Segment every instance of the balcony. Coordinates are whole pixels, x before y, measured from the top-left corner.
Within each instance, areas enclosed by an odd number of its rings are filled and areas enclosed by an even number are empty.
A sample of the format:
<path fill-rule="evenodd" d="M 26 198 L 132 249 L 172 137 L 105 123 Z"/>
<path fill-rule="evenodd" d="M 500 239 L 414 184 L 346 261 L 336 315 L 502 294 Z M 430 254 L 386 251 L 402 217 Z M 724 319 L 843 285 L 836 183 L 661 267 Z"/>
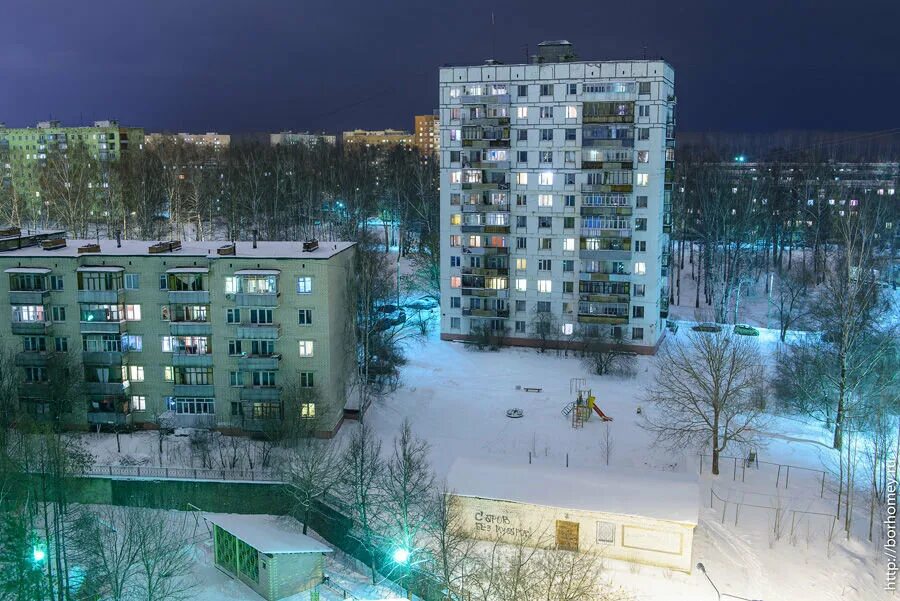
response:
<path fill-rule="evenodd" d="M 102 334 L 120 334 L 125 332 L 126 326 L 126 322 L 123 320 L 119 321 L 80 321 L 80 333 L 85 334 L 95 333 Z"/>
<path fill-rule="evenodd" d="M 634 114 L 630 114 L 628 115 L 583 115 L 582 120 L 584 124 L 606 124 L 629 123 L 634 123 Z"/>
<path fill-rule="evenodd" d="M 631 278 L 631 274 L 623 271 L 624 272 L 581 272 L 579 275 L 579 280 L 584 281 L 598 281 L 621 282 L 630 282 Z"/>
<path fill-rule="evenodd" d="M 461 296 L 472 296 L 484 298 L 509 298 L 509 289 L 472 288 L 461 288 Z"/>
<path fill-rule="evenodd" d="M 622 316 L 592 315 L 580 314 L 579 313 L 578 318 L 579 323 L 603 324 L 616 325 L 628 324 L 628 316 Z"/>
<path fill-rule="evenodd" d="M 94 425 L 125 426 L 131 426 L 133 422 L 133 417 L 131 413 L 95 411 L 91 411 L 87 413 L 87 420 L 89 424 Z"/>
<path fill-rule="evenodd" d="M 587 302 L 607 303 L 626 304 L 630 303 L 630 294 L 626 293 L 585 293 L 579 292 L 579 300 Z"/>
<path fill-rule="evenodd" d="M 475 255 L 508 255 L 509 251 L 508 247 L 468 247 L 464 246 L 462 249 L 462 254 Z"/>
<path fill-rule="evenodd" d="M 240 389 L 240 400 L 245 401 L 275 401 L 280 400 L 281 391 L 281 387 L 276 386 L 266 387 L 258 387 L 248 386 Z"/>
<path fill-rule="evenodd" d="M 49 353 L 45 351 L 26 351 L 17 353 L 15 359 L 15 365 L 23 367 L 34 366 L 46 366 L 49 358 Z"/>
<path fill-rule="evenodd" d="M 10 290 L 9 295 L 10 304 L 15 305 L 19 304 L 24 305 L 41 305 L 46 303 L 49 300 L 50 290 Z"/>
<path fill-rule="evenodd" d="M 125 356 L 125 353 L 118 351 L 87 351 L 82 353 L 82 363 L 90 365 L 100 365 L 104 366 L 121 365 Z"/>
<path fill-rule="evenodd" d="M 216 428 L 216 419 L 215 415 L 205 414 L 176 414 L 174 417 L 174 422 L 177 427 L 185 428 L 208 429 Z"/>
<path fill-rule="evenodd" d="M 472 183 L 462 183 L 462 189 L 465 190 L 481 191 L 496 190 L 509 190 L 510 186 L 508 182 L 474 182 Z"/>
<path fill-rule="evenodd" d="M 510 168 L 510 161 L 477 161 L 462 165 L 465 168 L 469 168 L 487 170 L 506 170 Z"/>
<path fill-rule="evenodd" d="M 247 354 L 238 356 L 238 365 L 240 369 L 244 371 L 263 370 L 275 370 L 279 368 L 281 359 L 281 355 L 276 353 L 271 355 L 251 355 Z"/>
<path fill-rule="evenodd" d="M 52 324 L 48 321 L 23 321 L 19 322 L 13 321 L 11 324 L 11 330 L 13 334 L 22 335 L 43 335 L 47 333 Z"/>
<path fill-rule="evenodd" d="M 488 276 L 506 276 L 509 272 L 508 268 L 485 268 L 463 267 L 461 269 L 461 273 L 465 275 Z"/>
<path fill-rule="evenodd" d="M 465 105 L 478 104 L 509 104 L 510 100 L 509 94 L 498 94 L 496 95 L 463 95 L 460 97 L 461 103 Z"/>
<path fill-rule="evenodd" d="M 631 170 L 634 168 L 632 162 L 621 162 L 615 161 L 611 162 L 607 161 L 598 161 L 582 160 L 582 169 L 589 170 Z"/>
<path fill-rule="evenodd" d="M 485 116 L 475 117 L 463 116 L 462 124 L 467 125 L 494 126 L 492 127 L 501 126 L 508 126 L 510 123 L 510 117 L 489 117 Z"/>
<path fill-rule="evenodd" d="M 187 397 L 210 398 L 214 397 L 214 385 L 190 384 L 174 384 L 173 396 L 178 397 Z"/>
<path fill-rule="evenodd" d="M 272 340 L 280 338 L 281 334 L 281 327 L 280 323 L 264 324 L 245 323 L 238 324 L 236 335 L 237 338 L 246 339 L 253 339 Z"/>
<path fill-rule="evenodd" d="M 496 212 L 509 212 L 510 208 L 508 203 L 491 204 L 483 203 L 476 204 L 461 204 L 462 212 L 465 213 Z"/>
<path fill-rule="evenodd" d="M 177 304 L 205 305 L 210 303 L 210 293 L 208 290 L 188 291 L 180 291 L 170 290 L 168 294 L 169 303 Z"/>
<path fill-rule="evenodd" d="M 123 396 L 130 386 L 129 382 L 125 381 L 126 382 L 85 382 L 85 391 L 87 394 L 106 397 L 111 396 Z"/>
<path fill-rule="evenodd" d="M 235 305 L 242 307 L 277 307 L 280 293 L 249 293 L 239 292 L 234 295 Z"/>
<path fill-rule="evenodd" d="M 211 367 L 213 364 L 213 356 L 211 353 L 201 354 L 196 353 L 174 352 L 172 355 L 172 365 L 176 367 Z"/>
<path fill-rule="evenodd" d="M 611 192 L 630 193 L 633 191 L 633 184 L 590 184 L 586 183 L 581 185 L 581 189 L 582 193 L 607 193 Z"/>
<path fill-rule="evenodd" d="M 462 309 L 462 316 L 479 317 L 485 317 L 508 318 L 510 313 L 508 309 L 504 310 L 476 309 L 469 309 L 466 308 Z"/>
<path fill-rule="evenodd" d="M 121 304 L 124 293 L 124 289 L 116 290 L 79 290 L 77 293 L 77 300 L 79 303 L 102 304 Z"/>
<path fill-rule="evenodd" d="M 631 228 L 595 228 L 582 227 L 580 231 L 581 237 L 602 238 L 613 238 L 630 239 L 632 232 Z"/>
<path fill-rule="evenodd" d="M 597 215 L 604 216 L 631 216 L 633 213 L 633 208 L 630 206 L 589 206 L 582 205 L 580 208 L 580 214 L 583 216 Z"/>
<path fill-rule="evenodd" d="M 212 325 L 208 322 L 170 321 L 170 334 L 176 336 L 208 336 L 212 334 Z"/>

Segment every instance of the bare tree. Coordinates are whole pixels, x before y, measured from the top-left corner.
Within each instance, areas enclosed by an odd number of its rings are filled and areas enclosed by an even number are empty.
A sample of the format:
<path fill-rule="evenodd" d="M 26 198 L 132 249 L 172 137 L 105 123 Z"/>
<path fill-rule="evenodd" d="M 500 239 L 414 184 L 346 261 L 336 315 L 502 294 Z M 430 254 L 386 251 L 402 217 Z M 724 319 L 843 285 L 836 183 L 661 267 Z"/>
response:
<path fill-rule="evenodd" d="M 466 568 L 472 560 L 476 547 L 476 542 L 470 538 L 465 528 L 460 506 L 458 500 L 444 484 L 436 490 L 433 502 L 434 512 L 430 528 L 431 534 L 429 538 L 430 546 L 441 581 L 442 588 L 452 595 L 457 595 L 462 598 L 461 592 L 464 585 Z"/>
<path fill-rule="evenodd" d="M 286 490 L 296 502 L 298 511 L 303 516 L 303 533 L 307 534 L 310 518 L 315 508 L 315 504 L 335 488 L 342 478 L 344 470 L 343 457 L 338 447 L 332 440 L 316 438 L 310 435 L 300 438 L 292 448 L 288 450 L 283 460 L 283 469 L 286 480 Z M 310 424 L 310 434 L 314 432 Z"/>
<path fill-rule="evenodd" d="M 719 456 L 729 445 L 748 443 L 763 420 L 762 408 L 753 400 L 753 393 L 761 362 L 755 341 L 725 333 L 708 333 L 692 332 L 687 340 L 673 339 L 664 343 L 657 357 L 657 371 L 646 397 L 655 409 L 646 413 L 645 427 L 657 435 L 657 440 L 676 448 L 703 445 L 709 445 L 712 450 L 712 474 L 719 474 Z"/>
<path fill-rule="evenodd" d="M 132 508 L 111 506 L 104 509 L 102 514 L 97 510 L 86 511 L 79 517 L 74 541 L 78 559 L 87 569 L 88 577 L 96 583 L 106 598 L 116 601 L 125 601 L 131 597 L 135 590 L 135 582 L 140 569 L 141 541 L 140 518 Z"/>
<path fill-rule="evenodd" d="M 628 350 L 620 330 L 611 331 L 607 326 L 584 325 L 578 329 L 578 342 L 581 348 L 581 356 L 584 367 L 591 373 L 597 375 L 618 375 L 632 377 L 636 374 L 637 364 L 635 353 Z"/>
<path fill-rule="evenodd" d="M 191 524 L 192 517 L 184 514 L 179 517 L 171 517 L 166 511 L 151 509 L 138 509 L 130 518 L 137 523 L 139 543 L 138 563 L 139 567 L 137 590 L 137 597 L 143 601 L 182 601 L 192 598 L 197 582 L 191 578 L 193 561 L 191 545 L 191 539 L 196 530 L 196 523 Z"/>
<path fill-rule="evenodd" d="M 770 302 L 778 319 L 781 342 L 784 342 L 788 331 L 803 323 L 809 313 L 809 308 L 807 304 L 810 294 L 811 280 L 805 269 L 799 274 L 784 272 L 780 277 L 774 293 L 771 298 Z"/>
<path fill-rule="evenodd" d="M 383 477 L 384 464 L 381 455 L 381 442 L 375 435 L 373 430 L 362 421 L 353 432 L 343 455 L 344 470 L 338 487 L 344 499 L 350 504 L 354 527 L 352 533 L 370 556 L 370 566 L 373 583 L 376 579 L 375 567 L 377 546 L 374 541 L 373 525 L 380 501 L 380 491 L 378 487 Z"/>

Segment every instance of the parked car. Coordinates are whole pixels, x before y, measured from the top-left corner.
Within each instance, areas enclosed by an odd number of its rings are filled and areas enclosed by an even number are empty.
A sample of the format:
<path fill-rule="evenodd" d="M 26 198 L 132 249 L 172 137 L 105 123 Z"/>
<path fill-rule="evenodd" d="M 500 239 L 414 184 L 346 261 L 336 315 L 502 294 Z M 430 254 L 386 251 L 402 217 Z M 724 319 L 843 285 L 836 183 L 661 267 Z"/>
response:
<path fill-rule="evenodd" d="M 393 312 L 378 319 L 375 323 L 374 327 L 375 331 L 384 331 L 390 328 L 405 322 L 407 318 L 405 311 L 398 309 Z"/>
<path fill-rule="evenodd" d="M 385 304 L 377 307 L 377 311 L 381 313 L 394 313 L 398 311 L 399 307 L 393 304 Z"/>
<path fill-rule="evenodd" d="M 425 296 L 409 302 L 404 305 L 408 308 L 416 310 L 430 310 L 438 307 L 439 303 L 434 298 Z"/>
<path fill-rule="evenodd" d="M 737 334 L 747 336 L 759 336 L 759 330 L 749 325 L 745 324 L 736 324 L 734 328 L 734 333 Z"/>
<path fill-rule="evenodd" d="M 721 331 L 721 326 L 713 322 L 702 322 L 692 327 L 693 331 L 703 332 L 707 332 L 716 333 Z"/>

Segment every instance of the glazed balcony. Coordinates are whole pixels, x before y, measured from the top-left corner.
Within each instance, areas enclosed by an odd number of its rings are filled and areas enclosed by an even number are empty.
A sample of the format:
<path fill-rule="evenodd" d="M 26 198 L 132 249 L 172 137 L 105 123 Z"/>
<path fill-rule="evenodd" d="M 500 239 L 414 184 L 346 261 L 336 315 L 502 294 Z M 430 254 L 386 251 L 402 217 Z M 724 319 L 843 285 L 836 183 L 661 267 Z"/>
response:
<path fill-rule="evenodd" d="M 482 191 L 503 190 L 509 190 L 510 184 L 504 181 L 505 182 L 480 182 L 462 183 L 462 190 Z"/>
<path fill-rule="evenodd" d="M 462 141 L 462 147 L 465 148 L 486 149 L 493 148 L 510 148 L 510 141 L 508 137 L 500 139 L 467 139 Z"/>
<path fill-rule="evenodd" d="M 464 225 L 460 227 L 462 233 L 474 233 L 497 234 L 510 234 L 510 226 L 490 225 Z"/>
<path fill-rule="evenodd" d="M 473 296 L 483 298 L 500 298 L 504 299 L 509 297 L 509 289 L 472 288 L 461 288 L 461 296 Z"/>
<path fill-rule="evenodd" d="M 85 382 L 84 385 L 86 393 L 90 395 L 108 397 L 119 396 L 123 396 L 130 386 L 129 382 L 126 381 L 122 382 Z"/>
<path fill-rule="evenodd" d="M 484 104 L 484 105 L 491 104 L 510 104 L 510 98 L 509 94 L 482 94 L 480 95 L 464 95 L 460 96 L 460 100 L 463 105 Z"/>
<path fill-rule="evenodd" d="M 631 282 L 631 275 L 629 272 L 621 271 L 611 271 L 609 272 L 581 272 L 579 275 L 579 281 L 598 281 L 621 282 Z"/>
<path fill-rule="evenodd" d="M 581 185 L 581 193 L 633 193 L 633 184 L 591 184 L 585 183 Z"/>
<path fill-rule="evenodd" d="M 465 125 L 490 126 L 496 127 L 499 126 L 510 126 L 510 117 L 498 117 L 478 116 L 472 117 L 467 115 L 463 115 L 461 122 Z"/>
<path fill-rule="evenodd" d="M 613 161 L 600 161 L 582 160 L 581 168 L 587 170 L 632 170 L 634 167 L 633 162 L 629 161 L 625 162 Z"/>
<path fill-rule="evenodd" d="M 463 213 L 476 213 L 499 212 L 510 212 L 510 207 L 509 203 L 504 203 L 492 204 L 484 203 L 470 204 L 462 204 L 461 207 Z"/>
<path fill-rule="evenodd" d="M 121 365 L 126 356 L 126 352 L 118 351 L 86 351 L 82 353 L 82 362 L 87 365 L 93 365 L 108 366 Z"/>
<path fill-rule="evenodd" d="M 633 215 L 633 208 L 630 206 L 585 206 L 583 204 L 580 208 L 580 214 L 583 216 L 597 215 L 602 216 L 629 216 Z"/>
<path fill-rule="evenodd" d="M 172 365 L 176 367 L 211 367 L 213 364 L 213 355 L 210 353 L 193 353 L 181 351 L 177 351 L 172 353 Z"/>
<path fill-rule="evenodd" d="M 118 321 L 80 321 L 80 332 L 83 334 L 123 334 L 126 330 L 126 320 Z"/>
<path fill-rule="evenodd" d="M 628 304 L 630 301 L 630 293 L 579 293 L 579 300 L 581 301 L 599 303 L 624 304 Z"/>
<path fill-rule="evenodd" d="M 581 227 L 580 231 L 581 237 L 600 238 L 609 238 L 630 239 L 632 234 L 632 228 L 599 228 Z"/>
<path fill-rule="evenodd" d="M 509 268 L 485 268 L 463 267 L 461 269 L 461 273 L 465 275 L 486 276 L 507 276 L 509 272 Z"/>
<path fill-rule="evenodd" d="M 508 247 L 479 247 L 463 246 L 462 249 L 463 254 L 466 254 L 478 256 L 503 255 L 508 255 L 509 251 Z"/>

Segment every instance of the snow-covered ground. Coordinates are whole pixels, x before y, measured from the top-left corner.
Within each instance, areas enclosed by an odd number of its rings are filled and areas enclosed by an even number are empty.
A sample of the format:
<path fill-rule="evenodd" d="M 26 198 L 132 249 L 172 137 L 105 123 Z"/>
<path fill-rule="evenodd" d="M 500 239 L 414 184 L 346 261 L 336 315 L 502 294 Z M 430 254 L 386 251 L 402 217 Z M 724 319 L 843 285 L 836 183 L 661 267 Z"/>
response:
<path fill-rule="evenodd" d="M 698 472 L 698 457 L 691 452 L 679 453 L 654 445 L 653 436 L 642 428 L 637 409 L 653 410 L 641 402 L 643 391 L 653 374 L 653 358 L 640 356 L 638 376 L 633 379 L 588 376 L 577 358 L 520 349 L 506 349 L 493 353 L 474 353 L 461 344 L 439 341 L 435 332 L 424 344 L 410 348 L 400 390 L 372 408 L 367 416 L 388 445 L 404 419 L 409 419 L 416 434 L 430 441 L 433 466 L 439 476 L 445 475 L 456 457 L 487 457 L 517 464 L 529 461 L 565 469 L 567 454 L 570 465 L 606 469 L 603 439 L 607 427 L 612 441 L 609 468 L 640 471 L 650 478 L 655 471 Z M 741 464 L 737 468 L 737 482 L 732 480 L 733 464 L 728 460 L 717 480 L 704 473 L 700 488 L 700 522 L 694 543 L 694 562 L 701 562 L 723 592 L 766 601 L 825 601 L 844 599 L 872 601 L 883 598 L 884 566 L 874 545 L 858 542 L 862 535 L 846 543 L 838 533 L 828 545 L 831 518 L 798 514 L 793 538 L 786 531 L 775 537 L 774 509 L 833 512 L 835 504 L 826 483 L 825 499 L 819 499 L 822 472 L 793 470 L 788 490 L 776 487 L 776 467 L 764 464 L 741 477 Z M 699 569 L 690 575 L 608 561 L 605 576 L 643 601 L 716 599 L 713 590 Z M 822 470 L 822 461 L 831 459 L 827 433 L 817 426 L 784 417 L 770 422 L 765 447 L 759 450 L 759 460 Z M 585 378 L 585 385 L 593 391 L 602 410 L 615 420 L 605 424 L 593 419 L 577 430 L 560 411 L 572 398 L 572 378 Z M 718 499 L 710 509 L 710 489 L 730 503 L 724 512 Z M 770 350 L 774 345 L 774 332 L 764 332 L 760 343 Z M 507 408 L 522 408 L 525 417 L 513 420 L 505 416 Z M 665 504 L 665 488 L 646 490 Z M 745 502 L 735 527 L 734 501 Z M 524 388 L 542 388 L 541 392 L 525 392 Z M 342 432 L 345 436 L 354 425 L 349 423 Z M 756 504 L 772 510 L 748 507 Z M 677 335 L 686 336 L 687 327 Z"/>

